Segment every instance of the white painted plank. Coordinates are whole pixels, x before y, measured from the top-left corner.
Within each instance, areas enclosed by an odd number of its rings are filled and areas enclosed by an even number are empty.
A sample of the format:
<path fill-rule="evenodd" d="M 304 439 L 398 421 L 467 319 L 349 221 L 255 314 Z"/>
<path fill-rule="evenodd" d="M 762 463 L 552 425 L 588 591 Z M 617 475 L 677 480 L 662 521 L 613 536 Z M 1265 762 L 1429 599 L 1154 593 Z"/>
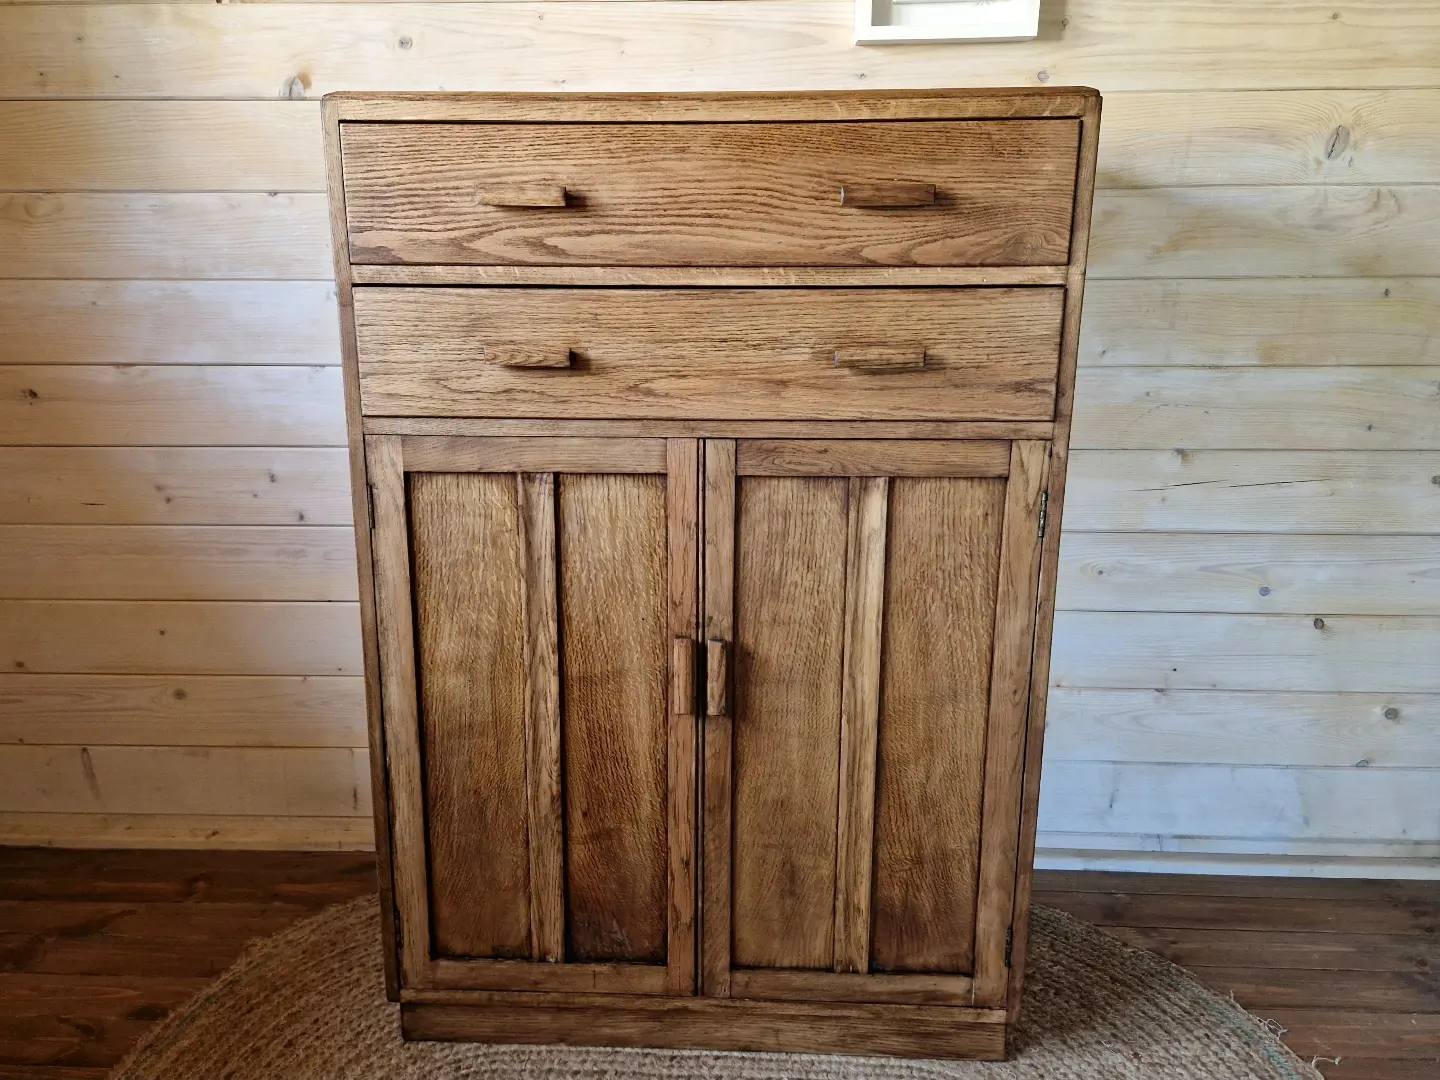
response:
<path fill-rule="evenodd" d="M 226 676 L 60 675 L 0 673 L 0 743 L 34 743 L 55 745 L 366 746 L 363 679 L 351 676 Z"/>
<path fill-rule="evenodd" d="M 349 525 L 353 519 L 346 452 L 342 449 L 93 447 L 0 447 L 0 522 L 19 524 Z"/>
<path fill-rule="evenodd" d="M 1342 452 L 1187 450 L 1167 451 L 1130 450 L 1076 451 L 1072 456 L 1065 510 L 1065 528 L 1087 531 L 1230 532 L 1399 534 L 1440 533 L 1440 452 Z"/>
<path fill-rule="evenodd" d="M 1057 686 L 1076 687 L 1433 693 L 1440 691 L 1440 617 L 1316 616 L 1085 612 L 1057 611 L 1051 680 Z"/>
<path fill-rule="evenodd" d="M 1079 362 L 1082 371 L 1102 366 L 1165 365 L 1211 366 L 1440 365 L 1440 280 L 1407 278 L 1364 278 L 1358 279 L 1212 279 L 1089 281 L 1085 292 Z"/>
<path fill-rule="evenodd" d="M 1090 449 L 1143 449 L 1182 446 L 1188 449 L 1429 450 L 1440 448 L 1440 370 L 1425 367 L 1285 368 L 1105 368 L 1081 371 L 1077 379 L 1072 446 Z"/>
<path fill-rule="evenodd" d="M 353 530 L 345 527 L 302 526 L 286 527 L 0 525 L 0 599 L 321 600 L 356 600 L 357 585 Z"/>
<path fill-rule="evenodd" d="M 1273 838 L 1385 839 L 1434 843 L 1440 840 L 1440 772 L 1417 769 L 1323 769 L 1082 763 L 1059 762 L 1047 767 L 1040 808 L 1040 825 L 1050 843 L 1058 831 L 1201 835 Z"/>
<path fill-rule="evenodd" d="M 353 675 L 361 673 L 358 609 L 354 603 L 242 602 L 161 602 L 0 600 L 0 669 L 13 672 L 124 674 Z"/>
<path fill-rule="evenodd" d="M 133 814 L 227 814 L 333 816 L 369 814 L 368 752 L 349 748 L 53 746 L 0 746 L 0 812 L 110 813 Z"/>
<path fill-rule="evenodd" d="M 1440 540 L 1433 536 L 1335 536 L 1255 534 L 1177 534 L 1089 533 L 1070 531 L 1062 538 L 1058 603 L 1061 608 L 1116 611 L 1199 611 L 1242 613 L 1428 615 L 1440 612 Z"/>
<path fill-rule="evenodd" d="M 327 282 L 9 280 L 0 282 L 0 364 L 145 364 L 212 365 L 220 364 L 339 365 L 338 318 L 334 287 Z"/>
<path fill-rule="evenodd" d="M 141 445 L 342 446 L 346 441 L 340 369 L 333 367 L 199 366 L 22 365 L 0 368 L 0 440 L 9 445 Z"/>
<path fill-rule="evenodd" d="M 854 49 L 850 0 L 693 0 L 647 3 L 364 4 L 77 5 L 0 8 L 0 33 L 10 57 L 0 73 L 0 97 L 312 97 L 337 89 L 679 90 L 976 85 L 1097 85 L 1103 90 L 1431 85 L 1440 41 L 1440 11 L 1425 3 L 1351 0 L 1340 19 L 1316 1 L 1236 6 L 1224 0 L 1157 5 L 1147 0 L 1072 0 L 1062 7 L 1044 5 L 1039 38 L 998 47 L 988 44 Z"/>
<path fill-rule="evenodd" d="M 1059 687 L 1050 690 L 1046 720 L 1046 768 L 1056 761 L 1090 761 L 1302 766 L 1440 767 L 1440 696 L 1378 693 L 1325 693 L 1195 690 L 1095 689 Z"/>

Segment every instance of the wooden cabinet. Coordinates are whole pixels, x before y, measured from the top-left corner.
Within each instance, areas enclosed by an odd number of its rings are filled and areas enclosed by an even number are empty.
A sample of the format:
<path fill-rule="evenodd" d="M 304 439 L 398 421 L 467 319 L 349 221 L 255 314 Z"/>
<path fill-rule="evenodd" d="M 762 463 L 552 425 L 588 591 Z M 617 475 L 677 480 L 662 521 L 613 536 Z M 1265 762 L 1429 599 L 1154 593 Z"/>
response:
<path fill-rule="evenodd" d="M 1057 538 L 1098 110 L 1094 92 L 1061 90 L 714 96 L 335 95 L 325 100 L 357 518 L 389 989 L 408 1037 L 999 1058 L 1021 989 Z"/>

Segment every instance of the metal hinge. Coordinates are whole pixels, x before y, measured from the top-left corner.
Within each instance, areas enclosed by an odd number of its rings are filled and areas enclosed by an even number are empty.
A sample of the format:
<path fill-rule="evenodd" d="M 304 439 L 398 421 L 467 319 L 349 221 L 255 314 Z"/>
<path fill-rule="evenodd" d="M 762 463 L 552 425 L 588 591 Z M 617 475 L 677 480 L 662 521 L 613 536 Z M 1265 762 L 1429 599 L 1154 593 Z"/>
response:
<path fill-rule="evenodd" d="M 1038 520 L 1037 536 L 1042 539 L 1045 537 L 1048 519 L 1048 491 L 1043 491 L 1040 497 L 1040 506 Z"/>
<path fill-rule="evenodd" d="M 1012 962 L 1013 948 L 1013 927 L 1006 929 L 1004 944 L 1004 964 L 1007 968 L 1011 966 Z"/>

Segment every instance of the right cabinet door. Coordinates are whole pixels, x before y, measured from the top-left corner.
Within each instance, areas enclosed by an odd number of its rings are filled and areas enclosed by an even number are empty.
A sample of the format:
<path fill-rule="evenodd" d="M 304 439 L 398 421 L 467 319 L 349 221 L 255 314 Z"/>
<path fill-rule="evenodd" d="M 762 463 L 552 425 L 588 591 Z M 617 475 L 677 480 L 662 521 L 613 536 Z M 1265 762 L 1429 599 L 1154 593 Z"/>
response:
<path fill-rule="evenodd" d="M 1020 796 L 1038 577 L 1040 515 L 1050 446 L 1045 442 L 755 439 L 707 441 L 704 446 L 704 622 L 708 649 L 703 788 L 702 989 L 710 995 L 757 998 L 994 1005 L 1003 1004 L 1020 819 Z"/>

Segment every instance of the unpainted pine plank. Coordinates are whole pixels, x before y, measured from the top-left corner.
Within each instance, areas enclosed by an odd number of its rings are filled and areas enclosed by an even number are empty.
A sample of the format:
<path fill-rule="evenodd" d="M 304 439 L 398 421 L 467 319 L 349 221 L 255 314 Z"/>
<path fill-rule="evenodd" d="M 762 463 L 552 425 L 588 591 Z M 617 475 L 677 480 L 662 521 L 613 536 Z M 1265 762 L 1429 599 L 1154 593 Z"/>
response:
<path fill-rule="evenodd" d="M 1434 769 L 1320 769 L 1285 766 L 1241 768 L 1199 764 L 1169 765 L 1059 761 L 1048 765 L 1046 786 L 1041 795 L 1041 828 L 1048 832 L 1111 833 L 1135 836 L 1203 835 L 1212 837 L 1395 841 L 1432 845 L 1440 841 L 1440 815 L 1434 812 L 1440 799 Z"/>
<path fill-rule="evenodd" d="M 1440 695 L 1371 693 L 1071 688 L 1056 687 L 1050 692 L 1045 750 L 1050 761 L 1095 760 L 1173 763 L 1201 762 L 1236 765 L 1398 767 L 1440 768 Z"/>
<path fill-rule="evenodd" d="M 101 674 L 355 675 L 360 673 L 358 620 L 355 605 L 348 603 L 277 602 L 0 600 L 0 665 L 13 672 Z"/>
<path fill-rule="evenodd" d="M 61 192 L 66 191 L 324 191 L 324 175 L 318 103 L 306 101 L 75 101 L 0 102 L 0 140 L 9 150 L 0 165 L 0 190 Z"/>
<path fill-rule="evenodd" d="M 0 675 L 0 743 L 39 743 L 54 745 L 366 747 L 363 682 L 355 676 L 48 675 L 6 672 Z"/>
<path fill-rule="evenodd" d="M 743 478 L 738 490 L 736 592 L 732 958 L 735 967 L 831 968 L 834 958 L 836 820 L 842 672 L 847 479 L 824 477 Z"/>
<path fill-rule="evenodd" d="M 881 655 L 886 596 L 886 567 L 890 481 L 887 477 L 851 477 L 848 482 L 844 641 L 840 730 L 840 755 L 834 944 L 834 967 L 838 972 L 867 973 L 871 966 L 871 939 L 872 869 L 875 864 L 876 763 L 882 680 Z"/>
<path fill-rule="evenodd" d="M 426 797 L 425 816 L 434 949 L 436 956 L 526 958 L 532 956 L 526 786 L 525 681 L 521 643 L 523 573 L 515 479 L 507 474 L 416 473 L 409 477 L 411 535 L 416 619 L 417 664 Z"/>
<path fill-rule="evenodd" d="M 0 365 L 0 429 L 9 445 L 62 445 L 339 446 L 345 441 L 339 368 L 331 367 L 151 365 L 69 365 Z"/>
<path fill-rule="evenodd" d="M 885 588 L 885 659 L 882 683 L 875 816 L 875 881 L 872 966 L 879 971 L 969 972 L 973 970 L 987 717 L 1005 482 L 997 479 L 897 479 L 892 481 L 890 539 Z"/>
<path fill-rule="evenodd" d="M 1440 405 L 1437 401 L 1437 373 L 1434 367 L 1283 368 L 1165 369 L 1107 367 L 1082 371 L 1077 380 L 1072 446 L 1083 449 L 1160 449 L 1182 445 L 1189 449 L 1434 450 L 1440 446 Z"/>
<path fill-rule="evenodd" d="M 104 746 L 84 746 L 0 745 L 0 811 L 11 813 L 75 813 L 342 816 L 370 814 L 367 752 L 351 748 Z"/>
<path fill-rule="evenodd" d="M 1429 693 L 1440 691 L 1440 673 L 1428 662 L 1440 641 L 1440 618 L 1415 616 L 1312 616 L 1188 613 L 1063 611 L 1057 613 L 1052 682 L 1056 686 L 1079 687 Z"/>
<path fill-rule="evenodd" d="M 198 849 L 233 850 L 322 851 L 374 851 L 373 821 L 368 817 L 343 816 L 339 817 L 199 815 L 160 814 L 146 815 L 67 813 L 0 813 L 0 845 L 42 845 L 76 849 L 152 848 L 191 851 Z"/>
<path fill-rule="evenodd" d="M 250 527 L 31 525 L 0 525 L 0 598 L 21 599 L 246 600 L 354 601 L 356 597 L 354 538 L 351 528 L 315 526 Z"/>
<path fill-rule="evenodd" d="M 328 282 L 333 272 L 323 194 L 211 193 L 139 193 L 16 193 L 0 195 L 0 242 L 10 254 L 5 271 L 12 278 L 306 279 Z M 8 13 L 0 10 L 0 25 Z"/>
<path fill-rule="evenodd" d="M 288 281 L 0 280 L 0 362 L 11 364 L 284 365 L 338 366 L 335 288 L 328 282 Z M 64 105 L 88 105 L 105 103 L 68 102 Z"/>
<path fill-rule="evenodd" d="M 1440 186 L 1382 186 L 1154 188 L 1145 190 L 1100 192 L 1096 197 L 1089 271 L 1094 278 L 1139 278 L 1319 276 L 1350 277 L 1434 276 L 1440 272 Z"/>
<path fill-rule="evenodd" d="M 1440 18 L 1429 6 L 1355 0 L 1337 20 L 1312 4 L 1255 6 L 1239 15 L 1223 0 L 1157 7 L 1142 0 L 1116 0 L 1063 10 L 1043 10 L 1039 37 L 997 49 L 985 43 L 916 50 L 867 49 L 857 58 L 849 34 L 835 34 L 854 14 L 845 0 L 812 0 L 800 6 L 778 0 L 755 0 L 742 13 L 721 2 L 690 3 L 669 12 L 661 32 L 639 4 L 605 3 L 451 5 L 395 4 L 256 5 L 251 9 L 186 4 L 184 21 L 147 5 L 9 7 L 0 29 L 12 50 L 0 87 L 2 97 L 311 97 L 341 89 L 552 91 L 561 78 L 570 90 L 739 90 L 775 87 L 778 70 L 787 89 L 819 89 L 840 85 L 893 86 L 1099 85 L 1108 90 L 1425 86 L 1431 79 Z M 473 56 L 504 43 L 505 64 L 476 67 Z M 401 30 L 409 46 L 396 47 Z"/>
<path fill-rule="evenodd" d="M 1205 534 L 1070 533 L 1061 542 L 1059 607 L 1083 610 L 1308 614 L 1428 615 L 1440 609 L 1440 550 L 1432 536 L 1283 535 L 1246 533 Z"/>
<path fill-rule="evenodd" d="M 1171 450 L 1080 450 L 1073 453 L 1065 527 L 1077 531 L 1415 534 L 1440 532 L 1440 486 L 1432 479 L 1440 473 L 1440 453 L 1435 452 L 1190 450 L 1179 447 Z"/>
<path fill-rule="evenodd" d="M 1097 183 L 1102 189 L 1227 184 L 1267 185 L 1401 183 L 1431 183 L 1440 168 L 1440 91 L 1432 87 L 1384 89 L 1198 90 L 1182 94 L 1141 91 L 1106 95 Z"/>
<path fill-rule="evenodd" d="M 365 895 L 374 889 L 374 858 L 364 853 L 195 850 L 191 851 L 131 850 L 81 851 L 42 847 L 6 847 L 0 850 L 0 899 L 39 902 L 77 901 L 100 902 L 267 902 L 312 909 Z"/>
<path fill-rule="evenodd" d="M 353 518 L 345 450 L 338 448 L 313 449 L 248 447 L 0 447 L 0 521 L 13 524 L 315 525 L 351 525 Z"/>
<path fill-rule="evenodd" d="M 574 960 L 661 963 L 666 959 L 668 892 L 666 749 L 669 639 L 665 485 L 660 476 L 564 475 L 559 480 L 558 518 L 566 816 L 566 955 Z"/>
<path fill-rule="evenodd" d="M 1440 304 L 1440 281 L 1421 278 L 1366 278 L 1197 279 L 1093 281 L 1087 282 L 1079 356 L 1081 370 L 1142 365 L 1227 367 L 1406 366 L 1440 364 L 1440 340 L 1435 333 L 1435 312 Z"/>
<path fill-rule="evenodd" d="M 557 590 L 556 571 L 556 485 L 553 473 L 521 473 L 515 478 L 520 532 L 524 622 L 522 644 L 525 697 L 525 773 L 527 836 L 530 882 L 531 958 L 552 962 L 564 960 L 564 842 Z"/>

